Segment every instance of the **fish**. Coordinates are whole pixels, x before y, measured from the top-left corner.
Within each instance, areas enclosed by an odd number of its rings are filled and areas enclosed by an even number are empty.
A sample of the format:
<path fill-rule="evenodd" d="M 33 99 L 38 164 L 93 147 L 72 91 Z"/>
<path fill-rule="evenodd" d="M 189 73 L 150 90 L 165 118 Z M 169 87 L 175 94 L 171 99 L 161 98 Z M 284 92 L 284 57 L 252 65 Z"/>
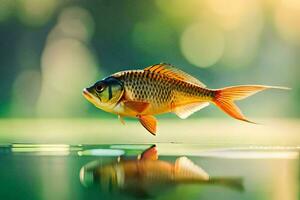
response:
<path fill-rule="evenodd" d="M 125 124 L 123 117 L 133 117 L 138 118 L 140 122 L 152 135 L 156 135 L 157 129 L 157 121 L 154 115 L 173 112 L 181 119 L 185 119 L 195 112 L 200 110 L 211 104 L 214 104 L 227 114 L 236 119 L 251 123 L 256 123 L 247 119 L 235 103 L 235 101 L 244 99 L 258 92 L 268 89 L 291 89 L 286 87 L 259 85 L 243 85 L 220 88 L 221 89 L 209 89 L 199 80 L 191 75 L 186 73 L 170 64 L 164 63 L 160 63 L 145 68 L 141 70 L 128 70 L 115 73 L 97 82 L 91 86 L 83 89 L 83 96 L 98 108 L 117 115 L 122 123 Z"/>
<path fill-rule="evenodd" d="M 240 192 L 244 191 L 243 180 L 241 177 L 211 177 L 204 169 L 197 165 L 187 157 L 183 156 L 176 158 L 174 163 L 169 161 L 159 160 L 158 151 L 156 145 L 152 145 L 135 159 L 118 158 L 117 160 L 110 163 L 104 164 L 98 160 L 93 161 L 83 166 L 80 170 L 79 175 L 81 184 L 85 187 L 98 186 L 101 192 L 127 194 L 138 197 L 152 197 L 169 190 L 178 185 L 204 185 L 220 185 Z"/>

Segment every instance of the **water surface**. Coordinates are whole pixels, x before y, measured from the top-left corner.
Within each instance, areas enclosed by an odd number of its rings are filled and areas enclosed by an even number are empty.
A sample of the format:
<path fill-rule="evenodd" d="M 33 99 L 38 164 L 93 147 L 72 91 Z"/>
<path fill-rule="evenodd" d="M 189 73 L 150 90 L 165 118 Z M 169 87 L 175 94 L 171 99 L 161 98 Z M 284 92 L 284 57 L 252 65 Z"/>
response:
<path fill-rule="evenodd" d="M 239 148 L 214 148 L 202 145 L 190 145 L 160 143 L 156 145 L 159 156 L 158 160 L 171 166 L 175 163 L 177 159 L 183 156 L 192 161 L 194 165 L 200 167 L 210 175 L 211 181 L 195 182 L 187 181 L 167 182 L 163 179 L 164 173 L 154 175 L 159 179 L 149 179 L 149 174 L 156 168 L 147 168 L 148 179 L 145 178 L 145 171 L 133 177 L 136 182 L 130 182 L 130 186 L 126 185 L 128 178 L 120 184 L 120 179 L 112 177 L 111 170 L 106 174 L 102 173 L 100 178 L 96 172 L 107 166 L 117 166 L 119 162 L 130 160 L 134 163 L 138 163 L 139 155 L 154 144 L 128 145 L 117 144 L 105 145 L 78 145 L 56 144 L 18 144 L 2 145 L 0 149 L 0 199 L 125 199 L 246 199 L 283 199 L 288 200 L 298 199 L 299 180 L 298 175 L 298 149 L 291 147 L 261 147 Z M 91 168 L 90 173 L 85 173 L 83 178 L 83 169 Z M 154 161 L 153 165 L 160 169 L 158 164 Z M 232 185 L 230 180 L 236 180 Z"/>

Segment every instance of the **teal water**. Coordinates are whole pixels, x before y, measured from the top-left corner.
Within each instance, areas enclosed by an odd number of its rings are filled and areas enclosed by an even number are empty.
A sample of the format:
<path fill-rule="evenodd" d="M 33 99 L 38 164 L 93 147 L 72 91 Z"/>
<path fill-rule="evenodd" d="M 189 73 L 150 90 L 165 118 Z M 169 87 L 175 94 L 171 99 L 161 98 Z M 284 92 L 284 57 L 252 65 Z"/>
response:
<path fill-rule="evenodd" d="M 197 168 L 201 168 L 208 173 L 211 179 L 207 181 L 180 181 L 173 179 L 166 181 L 165 175 L 168 171 L 160 166 L 158 161 L 151 162 L 152 167 L 146 168 L 124 178 L 124 170 L 121 163 L 129 161 L 136 166 L 141 166 L 138 156 L 153 144 L 131 145 L 102 145 L 30 144 L 12 144 L 0 146 L 0 199 L 132 199 L 243 199 L 283 199 L 288 200 L 298 199 L 299 179 L 299 160 L 298 147 L 260 147 L 238 148 L 213 148 L 208 146 L 198 145 L 164 144 L 157 144 L 157 149 L 159 156 L 158 160 L 173 166 L 177 159 L 183 156 L 190 160 Z"/>

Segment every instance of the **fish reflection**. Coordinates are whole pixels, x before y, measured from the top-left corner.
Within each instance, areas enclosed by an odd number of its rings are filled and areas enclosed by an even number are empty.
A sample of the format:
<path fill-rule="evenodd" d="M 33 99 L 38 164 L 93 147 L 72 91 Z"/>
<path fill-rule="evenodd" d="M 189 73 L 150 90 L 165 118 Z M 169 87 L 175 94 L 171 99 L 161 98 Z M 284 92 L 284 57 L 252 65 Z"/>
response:
<path fill-rule="evenodd" d="M 209 174 L 186 157 L 180 157 L 176 159 L 175 163 L 167 162 L 169 161 L 158 160 L 158 155 L 156 146 L 154 144 L 153 146 L 144 151 L 136 160 L 128 160 L 120 159 L 116 162 L 104 165 L 101 165 L 101 161 L 94 161 L 82 167 L 80 171 L 80 180 L 82 184 L 87 187 L 94 185 L 99 185 L 101 190 L 107 192 L 114 193 L 115 191 L 122 192 L 138 197 L 151 197 L 164 191 L 173 186 L 181 184 L 215 184 L 231 188 L 236 190 L 243 191 L 242 178 L 226 177 L 210 177 Z"/>

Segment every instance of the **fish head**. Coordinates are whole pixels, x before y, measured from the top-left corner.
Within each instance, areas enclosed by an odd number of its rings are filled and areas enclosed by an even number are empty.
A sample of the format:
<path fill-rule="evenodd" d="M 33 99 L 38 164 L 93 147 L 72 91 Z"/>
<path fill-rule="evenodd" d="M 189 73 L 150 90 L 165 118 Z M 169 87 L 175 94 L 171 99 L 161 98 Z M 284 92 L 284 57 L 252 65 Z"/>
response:
<path fill-rule="evenodd" d="M 94 161 L 90 163 L 89 163 L 81 168 L 80 173 L 80 181 L 82 185 L 86 187 L 90 187 L 94 185 L 98 185 L 102 192 L 113 192 L 117 190 L 121 187 L 123 186 L 123 182 L 120 182 L 121 179 L 124 179 L 124 177 L 117 177 L 121 175 L 125 176 L 119 172 L 121 166 L 113 164 L 109 164 L 103 166 L 100 161 Z"/>
<path fill-rule="evenodd" d="M 121 98 L 124 92 L 124 87 L 122 81 L 121 81 L 116 78 L 111 76 L 97 82 L 95 84 L 90 87 L 86 88 L 83 90 L 83 94 L 86 99 L 92 103 L 97 107 L 104 110 L 108 111 L 114 107 L 118 102 Z"/>

